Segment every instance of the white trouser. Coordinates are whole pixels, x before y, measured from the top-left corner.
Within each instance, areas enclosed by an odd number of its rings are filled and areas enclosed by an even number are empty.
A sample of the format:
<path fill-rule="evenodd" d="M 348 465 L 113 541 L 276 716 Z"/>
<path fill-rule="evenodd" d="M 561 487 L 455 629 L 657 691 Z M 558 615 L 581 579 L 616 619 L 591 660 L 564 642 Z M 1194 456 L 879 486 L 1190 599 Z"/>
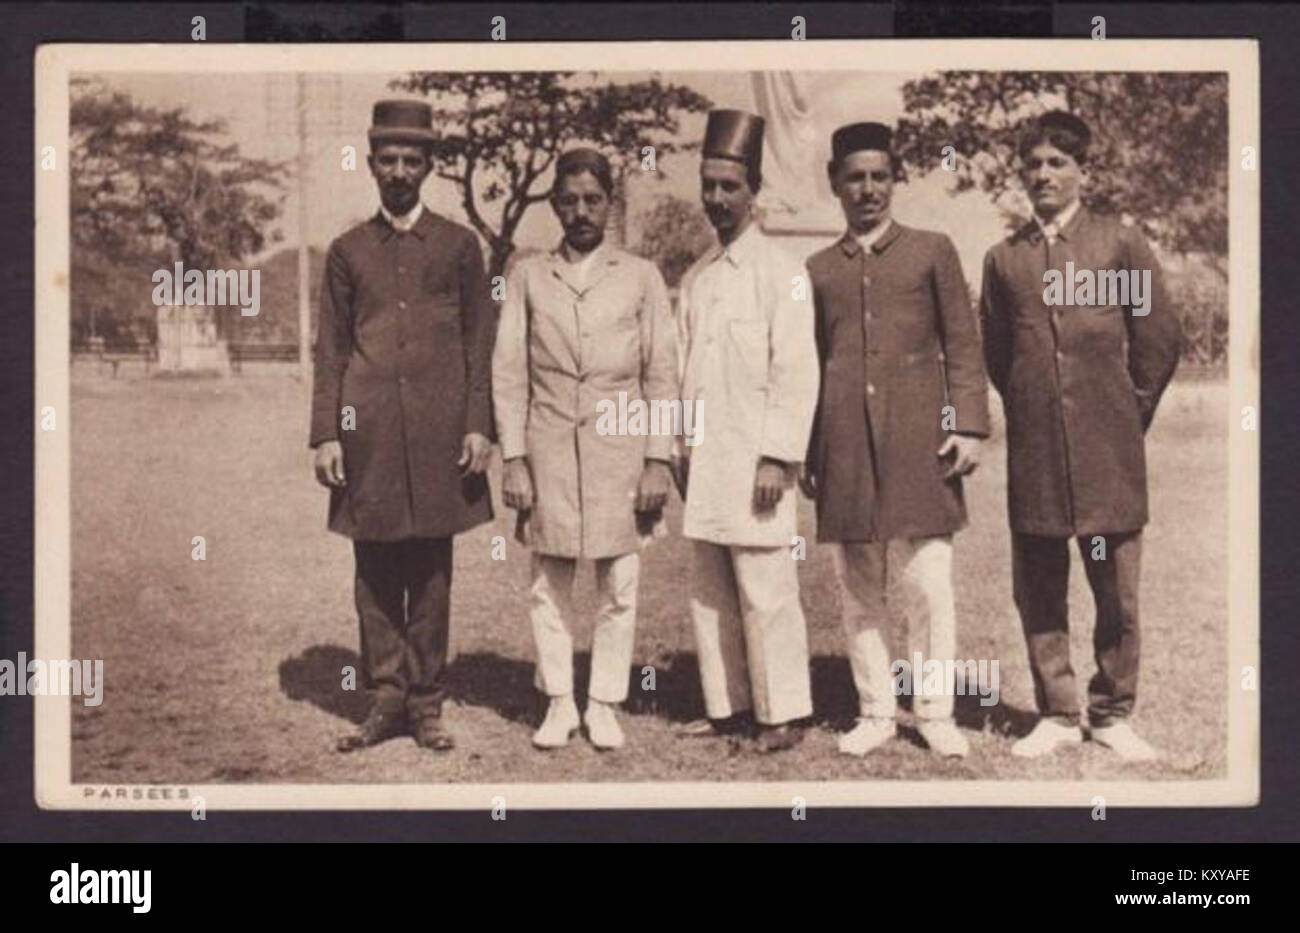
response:
<path fill-rule="evenodd" d="M 707 717 L 718 720 L 751 709 L 759 723 L 774 725 L 809 716 L 812 712 L 807 633 L 799 596 L 796 562 L 789 547 L 763 548 L 725 546 L 695 540 L 690 602 Z"/>
<path fill-rule="evenodd" d="M 955 606 L 952 584 L 952 535 L 919 538 L 899 538 L 870 543 L 844 542 L 833 550 L 843 606 L 842 619 L 848 643 L 848 652 L 862 717 L 894 718 L 897 704 L 890 665 L 897 659 L 914 666 L 915 651 L 944 664 L 944 694 L 923 695 L 921 671 L 912 670 L 913 711 L 918 718 L 939 719 L 953 715 L 953 666 L 944 662 L 956 660 Z M 906 624 L 906 638 L 896 638 L 895 622 Z M 905 647 L 906 654 L 892 653 Z"/>
<path fill-rule="evenodd" d="M 635 630 L 636 606 L 639 571 L 639 553 L 633 552 L 616 557 L 595 560 L 597 584 L 601 601 L 594 628 L 588 696 L 606 703 L 620 703 L 627 697 Z M 573 644 L 571 632 L 574 615 L 572 593 L 577 559 L 533 553 L 531 566 L 532 574 L 530 616 L 538 657 L 535 685 L 551 698 L 573 694 Z"/>

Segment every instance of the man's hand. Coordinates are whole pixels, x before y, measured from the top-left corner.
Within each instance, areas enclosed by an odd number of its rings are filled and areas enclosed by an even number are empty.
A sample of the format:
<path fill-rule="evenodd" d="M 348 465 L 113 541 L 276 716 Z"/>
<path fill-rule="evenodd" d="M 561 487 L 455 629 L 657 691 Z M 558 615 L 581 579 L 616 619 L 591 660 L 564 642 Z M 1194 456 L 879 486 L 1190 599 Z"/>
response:
<path fill-rule="evenodd" d="M 811 500 L 817 501 L 817 486 L 816 475 L 809 469 L 808 464 L 804 463 L 800 467 L 798 478 L 799 487 L 805 496 Z"/>
<path fill-rule="evenodd" d="M 334 440 L 323 442 L 315 448 L 314 461 L 314 470 L 317 481 L 326 487 L 341 487 L 346 485 L 343 464 L 343 452 L 341 442 Z"/>
<path fill-rule="evenodd" d="M 981 445 L 981 438 L 965 435 L 953 434 L 947 438 L 936 454 L 941 458 L 954 455 L 953 462 L 943 477 L 944 481 L 972 473 L 979 465 Z"/>
<path fill-rule="evenodd" d="M 533 489 L 529 467 L 526 457 L 517 457 L 506 462 L 504 466 L 503 487 L 503 496 L 506 506 L 521 511 L 531 510 L 533 503 Z"/>
<path fill-rule="evenodd" d="M 782 497 L 787 481 L 787 467 L 785 463 L 764 456 L 760 461 L 756 471 L 753 492 L 753 503 L 756 509 L 762 511 L 774 508 Z"/>
<path fill-rule="evenodd" d="M 646 460 L 642 472 L 637 489 L 635 511 L 645 513 L 655 513 L 661 511 L 666 504 L 671 476 L 668 463 L 657 460 Z"/>
<path fill-rule="evenodd" d="M 472 432 L 465 435 L 463 442 L 462 455 L 457 464 L 461 469 L 461 475 L 482 474 L 487 467 L 492 445 L 488 439 L 481 434 Z"/>

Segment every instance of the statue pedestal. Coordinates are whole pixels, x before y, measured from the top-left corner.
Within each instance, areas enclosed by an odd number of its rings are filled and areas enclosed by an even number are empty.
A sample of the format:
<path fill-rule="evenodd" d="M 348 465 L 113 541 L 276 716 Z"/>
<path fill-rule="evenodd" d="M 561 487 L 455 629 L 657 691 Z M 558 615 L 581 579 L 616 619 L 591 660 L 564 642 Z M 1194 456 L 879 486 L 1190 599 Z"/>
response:
<path fill-rule="evenodd" d="M 213 372 L 224 375 L 230 375 L 230 364 L 226 341 L 218 338 L 214 310 L 203 306 L 159 306 L 157 318 L 158 370 L 165 372 Z"/>

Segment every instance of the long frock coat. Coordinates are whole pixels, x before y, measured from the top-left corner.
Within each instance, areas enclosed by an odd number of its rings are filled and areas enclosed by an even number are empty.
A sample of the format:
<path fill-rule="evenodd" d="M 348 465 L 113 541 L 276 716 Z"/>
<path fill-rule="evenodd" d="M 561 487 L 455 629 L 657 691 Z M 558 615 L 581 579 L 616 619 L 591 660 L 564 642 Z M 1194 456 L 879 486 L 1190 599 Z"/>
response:
<path fill-rule="evenodd" d="M 977 323 L 954 245 L 944 234 L 919 230 L 892 222 L 868 251 L 850 234 L 808 259 L 815 301 L 817 350 L 823 371 L 816 427 L 809 447 L 808 464 L 818 483 L 818 535 L 820 541 L 867 541 L 949 534 L 966 525 L 961 479 L 942 478 L 952 461 L 936 455 L 949 433 L 988 436 L 988 396 Z"/>
<path fill-rule="evenodd" d="M 1051 245 L 1033 221 L 990 249 L 984 263 L 981 304 L 986 359 L 990 378 L 1002 397 L 1007 426 L 1008 506 L 1011 529 L 1019 533 L 1057 537 L 1114 533 L 1140 529 L 1149 520 L 1143 436 L 1179 360 L 1182 328 L 1166 296 L 1160 266 L 1139 231 L 1080 207 Z M 1046 304 L 1044 274 L 1050 268 L 1065 274 L 1067 261 L 1078 271 L 1151 271 L 1149 313 L 1135 316 L 1131 305 L 1067 306 Z"/>
<path fill-rule="evenodd" d="M 493 437 L 489 371 L 496 319 L 478 240 L 469 229 L 425 209 L 412 230 L 397 232 L 380 213 L 336 238 L 327 253 L 316 343 L 310 445 L 336 439 L 342 443 L 346 486 L 330 490 L 329 529 L 355 539 L 391 541 L 413 537 L 442 538 L 492 519 L 491 501 L 484 475 L 462 479 L 459 461 L 466 432 Z"/>
<path fill-rule="evenodd" d="M 585 284 L 578 281 L 575 268 L 556 250 L 522 259 L 509 274 L 493 360 L 493 399 L 503 459 L 527 456 L 534 490 L 530 543 L 536 553 L 565 557 L 605 558 L 634 552 L 642 543 L 634 508 L 637 488 L 646 459 L 669 460 L 674 442 L 671 423 L 635 420 L 636 402 L 670 402 L 678 398 L 676 337 L 666 286 L 654 263 L 604 244 L 594 256 Z M 623 409 L 630 415 L 624 424 L 617 423 Z"/>
<path fill-rule="evenodd" d="M 715 244 L 683 278 L 678 321 L 684 357 L 683 398 L 699 406 L 696 445 L 682 447 L 690 462 L 683 528 L 684 536 L 725 546 L 790 547 L 795 534 L 797 498 L 791 469 L 787 489 L 775 508 L 758 511 L 752 503 L 756 469 L 762 456 L 797 465 L 805 455 L 817 397 L 819 377 L 814 334 L 813 308 L 804 267 L 754 224 L 726 248 Z"/>

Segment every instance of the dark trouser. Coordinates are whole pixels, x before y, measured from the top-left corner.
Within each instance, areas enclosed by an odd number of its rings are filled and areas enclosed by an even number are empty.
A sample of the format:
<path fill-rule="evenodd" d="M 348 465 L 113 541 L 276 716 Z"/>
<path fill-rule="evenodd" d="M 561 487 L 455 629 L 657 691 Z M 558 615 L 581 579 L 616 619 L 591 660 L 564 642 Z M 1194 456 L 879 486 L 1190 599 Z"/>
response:
<path fill-rule="evenodd" d="M 1141 531 L 1099 536 L 1104 542 L 1104 559 L 1093 559 L 1093 536 L 1081 536 L 1077 540 L 1097 610 L 1093 641 L 1097 671 L 1088 686 L 1088 716 L 1091 726 L 1102 727 L 1130 716 L 1134 705 L 1139 665 L 1140 642 L 1138 601 L 1141 543 Z M 1042 715 L 1073 724 L 1079 720 L 1077 687 L 1069 656 L 1068 606 L 1069 540 L 1013 533 L 1013 592 L 1025 634 L 1038 709 Z"/>
<path fill-rule="evenodd" d="M 444 675 L 448 646 L 450 585 L 452 570 L 452 538 L 426 539 L 414 538 L 393 542 L 353 541 L 356 562 L 355 597 L 360 622 L 362 667 L 365 686 L 374 692 L 376 708 L 395 713 L 405 707 L 412 720 L 439 715 L 445 695 Z"/>

